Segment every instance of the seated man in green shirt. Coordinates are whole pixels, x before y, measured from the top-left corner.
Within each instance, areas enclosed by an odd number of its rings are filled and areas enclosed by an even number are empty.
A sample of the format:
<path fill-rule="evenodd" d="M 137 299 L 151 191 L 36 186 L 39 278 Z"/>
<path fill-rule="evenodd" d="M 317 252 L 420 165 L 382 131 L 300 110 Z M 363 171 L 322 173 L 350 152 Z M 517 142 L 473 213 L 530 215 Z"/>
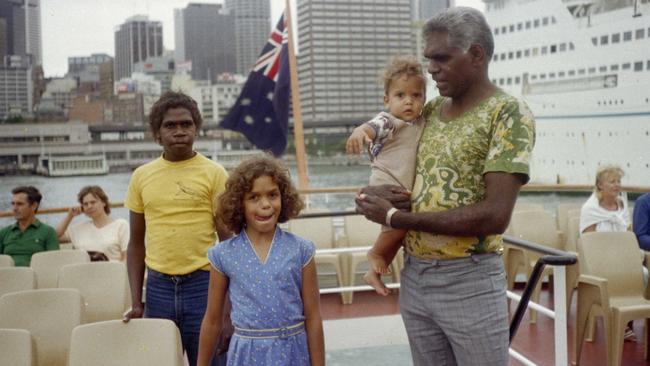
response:
<path fill-rule="evenodd" d="M 33 254 L 39 252 L 59 249 L 59 242 L 54 228 L 37 220 L 35 216 L 41 201 L 42 196 L 38 190 L 32 186 L 23 186 L 12 189 L 12 209 L 17 222 L 0 230 L 0 254 L 6 254 L 12 256 L 16 266 L 29 266 Z"/>

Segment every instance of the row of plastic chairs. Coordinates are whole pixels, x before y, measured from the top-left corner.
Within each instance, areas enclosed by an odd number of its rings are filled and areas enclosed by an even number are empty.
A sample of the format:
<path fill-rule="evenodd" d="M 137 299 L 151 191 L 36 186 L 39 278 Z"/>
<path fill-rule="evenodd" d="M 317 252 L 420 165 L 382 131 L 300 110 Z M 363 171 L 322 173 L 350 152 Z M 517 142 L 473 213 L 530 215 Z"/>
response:
<path fill-rule="evenodd" d="M 121 318 L 124 312 L 130 304 L 130 294 L 128 284 L 127 272 L 124 264 L 120 262 L 90 262 L 86 263 L 75 263 L 62 266 L 58 271 L 57 284 L 58 288 L 73 288 L 79 291 L 84 301 L 84 323 Z M 6 267 L 0 269 L 0 295 L 21 291 L 37 289 L 36 271 L 29 267 Z M 0 313 L 0 317 L 5 316 Z"/>
<path fill-rule="evenodd" d="M 74 289 L 41 289 L 17 292 L 3 295 L 0 299 L 0 363 L 4 365 L 21 366 L 77 366 L 96 365 L 101 366 L 140 365 L 183 366 L 183 356 L 180 335 L 178 329 L 172 321 L 159 319 L 136 319 L 126 324 L 119 320 L 82 324 L 84 309 L 80 292 Z"/>
<path fill-rule="evenodd" d="M 317 249 L 328 249 L 344 247 L 359 247 L 372 246 L 380 233 L 381 226 L 366 219 L 360 215 L 345 215 L 343 219 L 343 235 L 338 240 L 335 236 L 335 226 L 331 217 L 298 218 L 288 221 L 288 231 L 315 242 Z M 354 286 L 355 284 L 357 270 L 361 264 L 367 262 L 366 256 L 367 250 L 349 253 L 324 253 L 316 254 L 315 258 L 317 265 L 321 267 L 326 265 L 335 268 L 338 286 Z M 399 282 L 399 271 L 402 265 L 400 260 L 402 255 L 398 255 L 392 265 L 393 280 Z M 342 292 L 341 296 L 343 304 L 350 304 L 353 300 L 353 292 Z"/>

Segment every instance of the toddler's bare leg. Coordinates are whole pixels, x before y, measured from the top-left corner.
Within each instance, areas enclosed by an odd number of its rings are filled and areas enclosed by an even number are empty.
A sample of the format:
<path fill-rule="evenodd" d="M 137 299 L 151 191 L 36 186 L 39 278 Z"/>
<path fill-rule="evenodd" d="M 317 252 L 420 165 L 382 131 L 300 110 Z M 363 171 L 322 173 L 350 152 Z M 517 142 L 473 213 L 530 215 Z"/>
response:
<path fill-rule="evenodd" d="M 391 230 L 389 231 L 382 231 L 372 248 L 369 250 L 367 255 L 370 267 L 364 276 L 365 282 L 374 288 L 377 293 L 385 296 L 389 294 L 389 290 L 380 279 L 380 274 L 390 274 L 389 266 L 399 249 L 406 232 L 405 230 Z"/>

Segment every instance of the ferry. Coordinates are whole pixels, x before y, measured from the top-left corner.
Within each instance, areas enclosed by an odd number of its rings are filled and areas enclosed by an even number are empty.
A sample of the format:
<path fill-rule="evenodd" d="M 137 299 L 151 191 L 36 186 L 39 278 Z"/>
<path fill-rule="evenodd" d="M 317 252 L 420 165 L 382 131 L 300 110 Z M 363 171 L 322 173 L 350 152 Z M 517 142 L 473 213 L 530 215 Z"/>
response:
<path fill-rule="evenodd" d="M 531 161 L 531 183 L 547 184 L 589 185 L 593 183 L 597 166 L 604 164 L 617 164 L 625 171 L 624 184 L 645 187 L 650 180 L 650 39 L 650 0 L 484 0 L 486 17 L 494 33 L 495 49 L 490 66 L 490 78 L 498 86 L 510 94 L 522 98 L 533 111 L 536 121 L 536 144 Z"/>
<path fill-rule="evenodd" d="M 105 155 L 99 155 L 62 156 L 40 156 L 38 165 L 36 168 L 36 173 L 43 175 L 52 177 L 71 176 L 94 175 L 101 175 L 109 173 L 109 166 Z"/>

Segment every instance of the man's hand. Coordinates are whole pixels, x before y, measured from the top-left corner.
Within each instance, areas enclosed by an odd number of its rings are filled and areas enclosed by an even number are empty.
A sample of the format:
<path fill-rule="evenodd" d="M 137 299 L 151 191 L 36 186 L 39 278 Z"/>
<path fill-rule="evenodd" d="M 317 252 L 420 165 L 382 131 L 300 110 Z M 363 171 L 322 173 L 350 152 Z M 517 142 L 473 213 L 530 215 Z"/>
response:
<path fill-rule="evenodd" d="M 122 320 L 126 323 L 130 321 L 132 319 L 138 318 L 142 318 L 144 314 L 144 307 L 142 303 L 138 303 L 140 304 L 134 304 L 130 310 L 125 313 Z"/>
<path fill-rule="evenodd" d="M 367 186 L 362 188 L 357 196 L 357 200 L 361 194 L 380 197 L 390 202 L 395 207 L 401 210 L 410 211 L 411 195 L 410 191 L 402 187 L 394 185 L 381 185 L 377 186 Z"/>
<path fill-rule="evenodd" d="M 364 193 L 355 198 L 357 212 L 365 216 L 369 220 L 386 226 L 386 215 L 389 209 L 393 207 L 390 202 L 377 196 L 368 195 Z"/>
<path fill-rule="evenodd" d="M 349 154 L 359 154 L 363 152 L 364 144 L 369 144 L 373 140 L 364 129 L 363 126 L 358 126 L 360 127 L 355 128 L 346 143 L 346 152 Z"/>

